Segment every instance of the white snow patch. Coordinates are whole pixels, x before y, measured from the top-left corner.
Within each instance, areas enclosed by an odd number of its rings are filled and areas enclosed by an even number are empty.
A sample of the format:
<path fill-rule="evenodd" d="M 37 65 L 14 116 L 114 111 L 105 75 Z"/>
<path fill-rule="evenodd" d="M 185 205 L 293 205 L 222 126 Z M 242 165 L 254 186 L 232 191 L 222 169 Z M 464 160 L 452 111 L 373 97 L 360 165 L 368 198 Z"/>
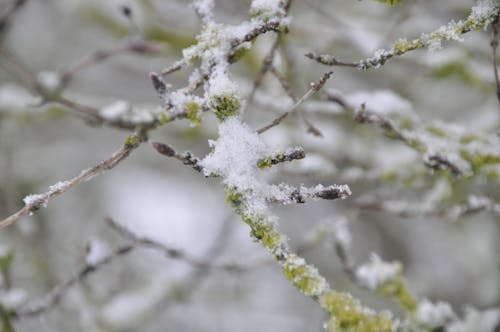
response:
<path fill-rule="evenodd" d="M 435 328 L 443 326 L 447 323 L 456 319 L 456 316 L 451 307 L 449 303 L 443 302 L 438 302 L 434 304 L 426 299 L 425 299 L 418 304 L 418 306 L 415 315 L 416 320 L 429 326 Z"/>
<path fill-rule="evenodd" d="M 103 259 L 109 255 L 110 251 L 108 244 L 100 240 L 96 239 L 91 239 L 87 245 L 87 251 L 86 255 L 85 260 L 88 265 L 94 266 L 100 263 Z"/>
<path fill-rule="evenodd" d="M 388 263 L 381 260 L 379 256 L 374 253 L 372 253 L 369 264 L 368 262 L 360 266 L 356 271 L 356 277 L 360 284 L 367 288 L 371 290 L 375 290 L 386 282 L 397 276 L 401 273 L 402 268 L 400 262 L 394 262 Z"/>
<path fill-rule="evenodd" d="M 448 332 L 494 332 L 497 325 L 500 321 L 500 310 L 496 309 L 492 309 L 481 312 L 476 310 L 472 308 L 467 308 L 466 310 L 464 319 L 460 321 L 455 322 L 449 325 L 446 330 Z"/>
<path fill-rule="evenodd" d="M 0 306 L 8 310 L 13 310 L 19 307 L 24 304 L 27 300 L 27 296 L 26 292 L 22 289 L 16 288 L 6 290 L 0 290 Z"/>
<path fill-rule="evenodd" d="M 38 74 L 37 79 L 38 83 L 46 90 L 50 91 L 54 91 L 58 89 L 61 83 L 61 79 L 60 75 L 56 72 L 50 71 L 42 71 Z"/>

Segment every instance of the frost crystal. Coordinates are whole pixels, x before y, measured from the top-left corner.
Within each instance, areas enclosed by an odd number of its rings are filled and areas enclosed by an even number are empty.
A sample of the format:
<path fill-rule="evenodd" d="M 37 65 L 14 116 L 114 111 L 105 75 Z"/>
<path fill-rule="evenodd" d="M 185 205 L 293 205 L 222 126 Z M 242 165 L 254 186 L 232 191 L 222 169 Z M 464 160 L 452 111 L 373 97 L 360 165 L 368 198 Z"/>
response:
<path fill-rule="evenodd" d="M 421 302 L 420 302 L 416 311 L 415 316 L 416 320 L 420 322 L 433 328 L 443 326 L 447 323 L 456 319 L 456 316 L 453 311 L 451 307 L 448 303 L 443 302 L 439 302 L 435 304 L 425 299 Z"/>
<path fill-rule="evenodd" d="M 367 288 L 371 290 L 375 290 L 382 285 L 393 278 L 398 276 L 401 272 L 402 268 L 400 263 L 396 262 L 388 263 L 381 260 L 379 256 L 374 253 L 371 256 L 370 262 L 360 266 L 356 271 L 356 277 L 360 284 Z"/>

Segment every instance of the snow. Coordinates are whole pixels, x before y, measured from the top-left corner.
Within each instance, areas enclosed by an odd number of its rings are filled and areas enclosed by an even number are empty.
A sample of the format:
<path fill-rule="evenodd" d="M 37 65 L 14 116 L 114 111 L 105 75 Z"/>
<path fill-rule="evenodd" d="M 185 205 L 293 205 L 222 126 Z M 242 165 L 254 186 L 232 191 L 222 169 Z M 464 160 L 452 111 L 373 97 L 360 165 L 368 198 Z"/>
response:
<path fill-rule="evenodd" d="M 160 110 L 154 111 L 147 109 L 139 108 L 135 108 L 128 102 L 122 100 L 118 100 L 108 105 L 101 108 L 99 114 L 104 120 L 111 121 L 127 121 L 136 124 L 151 123 L 155 118 L 155 114 L 160 113 Z"/>
<path fill-rule="evenodd" d="M 56 72 L 50 71 L 41 71 L 38 75 L 37 80 L 40 85 L 46 90 L 51 92 L 56 91 L 59 87 L 61 83 L 61 79 L 60 75 Z"/>
<path fill-rule="evenodd" d="M 26 206 L 29 206 L 41 204 L 44 207 L 46 207 L 50 198 L 50 196 L 54 194 L 59 192 L 67 187 L 70 183 L 69 181 L 61 181 L 51 186 L 50 185 L 49 189 L 50 190 L 45 193 L 41 194 L 35 194 L 27 195 L 23 200 Z"/>
<path fill-rule="evenodd" d="M 372 253 L 369 264 L 368 262 L 360 266 L 356 271 L 356 277 L 358 281 L 362 286 L 367 288 L 371 290 L 375 290 L 381 286 L 385 283 L 398 276 L 401 272 L 402 268 L 400 263 L 396 262 L 388 263 L 381 260 L 379 256 L 374 253 Z"/>
<path fill-rule="evenodd" d="M 213 19 L 213 10 L 215 5 L 214 0 L 195 0 L 192 5 L 202 18 L 207 22 Z"/>
<path fill-rule="evenodd" d="M 27 301 L 27 293 L 22 289 L 16 288 L 6 290 L 0 290 L 0 306 L 8 310 L 13 310 L 19 307 Z"/>
<path fill-rule="evenodd" d="M 0 86 L 0 111 L 4 110 L 8 111 L 14 109 L 20 109 L 28 107 L 36 103 L 38 99 L 32 95 L 25 89 L 21 87 L 11 83 L 7 83 Z"/>
<path fill-rule="evenodd" d="M 456 319 L 456 316 L 451 307 L 450 304 L 443 302 L 438 302 L 434 304 L 426 299 L 425 299 L 419 303 L 415 315 L 415 319 L 420 322 L 433 328 L 443 326 L 447 323 Z"/>
<path fill-rule="evenodd" d="M 481 1 L 477 1 L 476 5 L 472 7 L 470 16 L 467 18 L 476 21 L 480 21 L 485 19 L 488 18 L 495 9 L 495 7 L 499 7 L 498 1 L 492 0 L 479 0 Z"/>
<path fill-rule="evenodd" d="M 89 266 L 94 266 L 98 264 L 106 257 L 110 254 L 110 249 L 106 242 L 96 239 L 91 239 L 87 245 L 87 250 L 85 260 L 86 264 L 91 265 Z"/>
<path fill-rule="evenodd" d="M 108 120 L 115 120 L 119 119 L 124 116 L 131 110 L 131 106 L 128 102 L 121 100 L 112 103 L 104 107 L 100 110 L 100 115 L 104 118 Z"/>
<path fill-rule="evenodd" d="M 249 197 L 247 209 L 255 213 L 262 213 L 267 210 L 265 200 L 263 196 L 257 194 L 262 188 L 266 186 L 265 182 L 259 179 L 259 169 L 257 165 L 259 160 L 271 154 L 271 152 L 256 132 L 255 132 L 237 117 L 231 117 L 219 125 L 219 137 L 216 141 L 212 142 L 213 151 L 202 160 L 200 164 L 204 169 L 204 174 L 207 176 L 214 173 L 224 178 L 223 183 L 229 188 L 237 187 L 239 192 L 247 192 Z"/>
<path fill-rule="evenodd" d="M 250 7 L 250 13 L 254 15 L 259 14 L 265 17 L 281 16 L 286 13 L 282 7 L 282 0 L 253 0 Z"/>
<path fill-rule="evenodd" d="M 39 204 L 39 202 L 43 202 L 43 207 L 46 207 L 48 202 L 48 195 L 46 194 L 32 194 L 23 198 L 23 201 L 27 207 L 28 206 Z"/>
<path fill-rule="evenodd" d="M 206 93 L 207 97 L 210 99 L 211 97 L 225 95 L 235 95 L 239 89 L 237 85 L 229 78 L 228 73 L 228 65 L 226 61 L 224 63 L 214 67 L 209 79 L 208 86 Z"/>
<path fill-rule="evenodd" d="M 60 181 L 55 184 L 50 186 L 49 187 L 49 192 L 53 193 L 58 192 L 62 190 L 69 185 L 70 185 L 70 181 Z"/>
<path fill-rule="evenodd" d="M 465 313 L 465 317 L 463 320 L 455 322 L 451 324 L 447 327 L 447 332 L 493 332 L 497 330 L 495 328 L 499 322 L 500 324 L 500 310 L 496 309 L 492 309 L 481 312 L 476 310 L 472 308 L 467 308 Z"/>

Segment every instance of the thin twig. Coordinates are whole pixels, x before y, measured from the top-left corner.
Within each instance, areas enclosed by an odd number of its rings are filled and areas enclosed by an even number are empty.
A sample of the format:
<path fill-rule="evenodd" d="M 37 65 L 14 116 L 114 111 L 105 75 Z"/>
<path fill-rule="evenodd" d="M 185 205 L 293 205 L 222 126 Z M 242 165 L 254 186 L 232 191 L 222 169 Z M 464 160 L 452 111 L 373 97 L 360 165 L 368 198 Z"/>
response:
<path fill-rule="evenodd" d="M 286 94 L 291 98 L 294 103 L 298 102 L 298 97 L 293 93 L 291 85 L 287 79 L 278 71 L 276 67 L 272 66 L 269 70 L 278 80 Z M 305 116 L 302 108 L 297 112 L 306 125 L 307 127 L 307 132 L 312 134 L 318 137 L 324 137 L 320 130 L 315 127 Z"/>
<path fill-rule="evenodd" d="M 156 151 L 161 154 L 168 157 L 172 157 L 180 161 L 185 165 L 189 166 L 200 173 L 204 169 L 199 164 L 200 159 L 192 155 L 192 153 L 188 151 L 180 154 L 175 151 L 172 147 L 166 144 L 158 142 L 153 142 L 152 144 Z"/>
<path fill-rule="evenodd" d="M 458 204 L 446 207 L 428 207 L 424 205 L 415 204 L 415 202 L 405 201 L 381 201 L 377 200 L 369 201 L 359 201 L 352 204 L 352 207 L 357 209 L 377 211 L 389 213 L 402 218 L 409 218 L 428 217 L 449 218 L 453 220 L 456 220 L 462 217 L 472 215 L 477 213 L 489 211 L 496 215 L 500 215 L 500 204 L 487 197 L 482 197 L 471 195 L 466 201 Z"/>
<path fill-rule="evenodd" d="M 246 102 L 247 108 L 251 104 L 257 90 L 261 84 L 263 79 L 265 75 L 272 65 L 274 60 L 275 55 L 281 41 L 281 35 L 278 34 L 270 50 L 264 59 L 260 68 L 254 80 L 253 84 L 252 89 L 247 99 L 247 104 Z"/>
<path fill-rule="evenodd" d="M 358 63 L 351 63 L 343 62 L 338 60 L 334 57 L 330 55 L 318 55 L 312 52 L 309 52 L 305 54 L 306 57 L 324 65 L 332 66 L 351 67 L 355 68 L 358 67 Z"/>
<path fill-rule="evenodd" d="M 72 277 L 63 283 L 55 287 L 46 295 L 41 299 L 37 301 L 31 302 L 20 308 L 13 313 L 13 318 L 17 319 L 25 317 L 31 317 L 43 314 L 58 304 L 70 288 L 80 283 L 91 274 L 97 271 L 104 266 L 109 264 L 117 258 L 125 255 L 131 252 L 135 248 L 135 244 L 133 242 L 122 246 L 101 258 L 96 262 L 92 264 L 87 262 L 80 267 Z"/>
<path fill-rule="evenodd" d="M 337 60 L 334 56 L 326 54 L 322 55 L 317 55 L 311 52 L 306 54 L 307 57 L 319 63 L 330 66 L 338 66 L 351 67 L 361 69 L 377 68 L 383 65 L 389 60 L 415 50 L 429 47 L 433 47 L 438 43 L 445 42 L 451 40 L 458 40 L 458 38 L 451 38 L 450 35 L 456 36 L 460 36 L 473 30 L 477 30 L 491 22 L 499 15 L 500 10 L 500 6 L 494 5 L 488 13 L 484 15 L 478 15 L 472 11 L 467 19 L 461 20 L 457 22 L 452 21 L 444 28 L 442 27 L 432 32 L 423 34 L 419 37 L 409 41 L 403 40 L 397 40 L 388 50 L 378 50 L 373 57 L 354 62 L 344 62 Z"/>
<path fill-rule="evenodd" d="M 139 236 L 128 229 L 111 218 L 107 217 L 106 221 L 111 227 L 125 237 L 131 240 L 136 244 L 142 247 L 146 247 L 161 251 L 169 258 L 183 261 L 195 268 L 200 269 L 221 270 L 229 272 L 240 272 L 256 266 L 258 264 L 265 262 L 271 261 L 267 259 L 265 261 L 257 260 L 259 261 L 242 264 L 240 263 L 220 263 L 222 264 L 213 263 L 207 260 L 199 259 L 186 253 L 180 249 L 171 247 L 150 238 L 142 236 Z"/>
<path fill-rule="evenodd" d="M 301 104 L 315 93 L 321 89 L 329 78 L 330 78 L 333 73 L 331 70 L 322 76 L 320 80 L 316 82 L 311 84 L 311 88 L 299 99 L 295 103 L 289 110 L 285 112 L 281 115 L 273 120 L 272 122 L 256 131 L 260 134 L 280 124 L 287 116 L 295 111 Z"/>
<path fill-rule="evenodd" d="M 490 44 L 492 49 L 492 63 L 496 86 L 496 92 L 497 98 L 500 103 L 500 81 L 497 63 L 497 50 L 499 42 L 498 43 L 499 25 L 499 16 L 498 14 L 492 24 L 492 35 Z"/>
<path fill-rule="evenodd" d="M 27 3 L 27 0 L 14 0 L 10 6 L 5 12 L 0 15 L 0 31 L 2 31 L 7 25 L 12 16 L 14 15 L 16 11 L 20 9 L 23 5 Z"/>
<path fill-rule="evenodd" d="M 346 111 L 354 115 L 354 120 L 359 123 L 364 124 L 374 124 L 380 127 L 385 133 L 387 137 L 404 142 L 407 146 L 414 147 L 410 138 L 402 131 L 397 128 L 390 119 L 382 115 L 370 111 L 366 109 L 366 105 L 363 103 L 359 109 L 356 109 L 350 105 L 343 97 L 337 94 L 327 93 L 328 100 L 336 103 Z M 463 176 L 463 171 L 455 164 L 447 158 L 437 153 L 435 153 L 429 156 L 425 156 L 424 165 L 432 169 L 449 169 L 455 179 L 457 179 Z"/>
<path fill-rule="evenodd" d="M 110 58 L 119 55 L 129 53 L 129 52 L 141 54 L 152 54 L 160 52 L 161 49 L 159 45 L 142 40 L 129 40 L 126 44 L 105 50 L 99 50 L 83 58 L 69 68 L 62 72 L 61 77 L 61 84 L 63 87 L 67 85 L 75 75 L 84 69 L 93 66 Z"/>
<path fill-rule="evenodd" d="M 114 153 L 108 158 L 96 165 L 83 171 L 78 175 L 66 181 L 60 182 L 50 187 L 48 191 L 44 193 L 35 195 L 31 195 L 25 198 L 26 205 L 15 213 L 0 221 L 0 230 L 15 223 L 22 217 L 39 209 L 55 198 L 78 185 L 89 180 L 98 175 L 113 168 L 130 155 L 131 152 L 136 149 L 144 139 L 146 138 L 134 135 L 132 140 L 135 144 L 126 144 Z"/>

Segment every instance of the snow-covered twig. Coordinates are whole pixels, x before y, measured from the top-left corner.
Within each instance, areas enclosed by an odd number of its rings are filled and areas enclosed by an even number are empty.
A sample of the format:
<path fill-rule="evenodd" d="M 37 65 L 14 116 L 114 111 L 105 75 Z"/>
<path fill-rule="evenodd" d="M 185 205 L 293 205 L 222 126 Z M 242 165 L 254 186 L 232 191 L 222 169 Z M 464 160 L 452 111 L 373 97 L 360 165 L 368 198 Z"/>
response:
<path fill-rule="evenodd" d="M 385 133 L 387 137 L 402 141 L 408 146 L 419 151 L 422 155 L 423 153 L 424 165 L 432 169 L 449 169 L 456 180 L 464 175 L 461 168 L 445 156 L 437 152 L 427 154 L 423 151 L 419 150 L 420 146 L 410 134 L 397 128 L 393 122 L 386 116 L 367 110 L 367 106 L 363 103 L 358 110 L 350 105 L 342 96 L 332 93 L 327 93 L 328 100 L 336 103 L 345 109 L 344 110 L 354 115 L 354 120 L 362 124 L 373 124 L 379 126 Z"/>
<path fill-rule="evenodd" d="M 444 41 L 462 41 L 462 35 L 471 31 L 481 29 L 487 27 L 498 15 L 500 11 L 500 5 L 496 2 L 492 0 L 479 0 L 471 10 L 471 14 L 465 19 L 457 22 L 452 21 L 447 24 L 428 34 L 423 34 L 419 37 L 409 41 L 405 39 L 400 39 L 393 44 L 389 50 L 380 49 L 376 51 L 374 57 L 354 62 L 345 62 L 337 60 L 334 56 L 326 54 L 322 55 L 318 55 L 312 52 L 306 54 L 307 57 L 322 64 L 330 66 L 343 66 L 364 69 L 377 68 L 383 65 L 390 59 L 394 57 L 399 56 L 411 51 L 423 48 L 428 48 L 432 50 L 439 49 Z"/>
<path fill-rule="evenodd" d="M 96 176 L 113 168 L 130 155 L 131 152 L 137 148 L 145 140 L 145 136 L 131 135 L 123 146 L 115 152 L 108 158 L 96 165 L 83 171 L 78 175 L 68 180 L 59 182 L 49 187 L 48 191 L 40 194 L 30 195 L 24 198 L 25 206 L 15 213 L 8 217 L 0 221 L 0 229 L 4 228 L 16 222 L 22 217 L 39 209 L 46 206 L 50 201 L 78 185 L 91 179 Z"/>
<path fill-rule="evenodd" d="M 158 142 L 151 143 L 156 151 L 161 154 L 168 157 L 172 157 L 180 161 L 185 165 L 189 166 L 200 173 L 204 169 L 199 164 L 200 159 L 192 155 L 192 153 L 187 151 L 182 153 L 178 153 L 170 146 L 166 144 Z"/>
<path fill-rule="evenodd" d="M 263 168 L 270 167 L 277 164 L 305 158 L 305 150 L 301 147 L 296 147 L 287 150 L 281 153 L 276 153 L 258 161 L 258 167 Z"/>
<path fill-rule="evenodd" d="M 500 203 L 496 202 L 488 197 L 471 195 L 464 202 L 446 207 L 437 208 L 426 204 L 419 204 L 413 201 L 389 200 L 381 201 L 377 199 L 369 201 L 360 201 L 352 203 L 353 208 L 367 210 L 379 211 L 392 214 L 402 218 L 431 217 L 449 218 L 454 221 L 462 217 L 482 212 L 490 212 L 496 215 L 500 215 Z"/>

